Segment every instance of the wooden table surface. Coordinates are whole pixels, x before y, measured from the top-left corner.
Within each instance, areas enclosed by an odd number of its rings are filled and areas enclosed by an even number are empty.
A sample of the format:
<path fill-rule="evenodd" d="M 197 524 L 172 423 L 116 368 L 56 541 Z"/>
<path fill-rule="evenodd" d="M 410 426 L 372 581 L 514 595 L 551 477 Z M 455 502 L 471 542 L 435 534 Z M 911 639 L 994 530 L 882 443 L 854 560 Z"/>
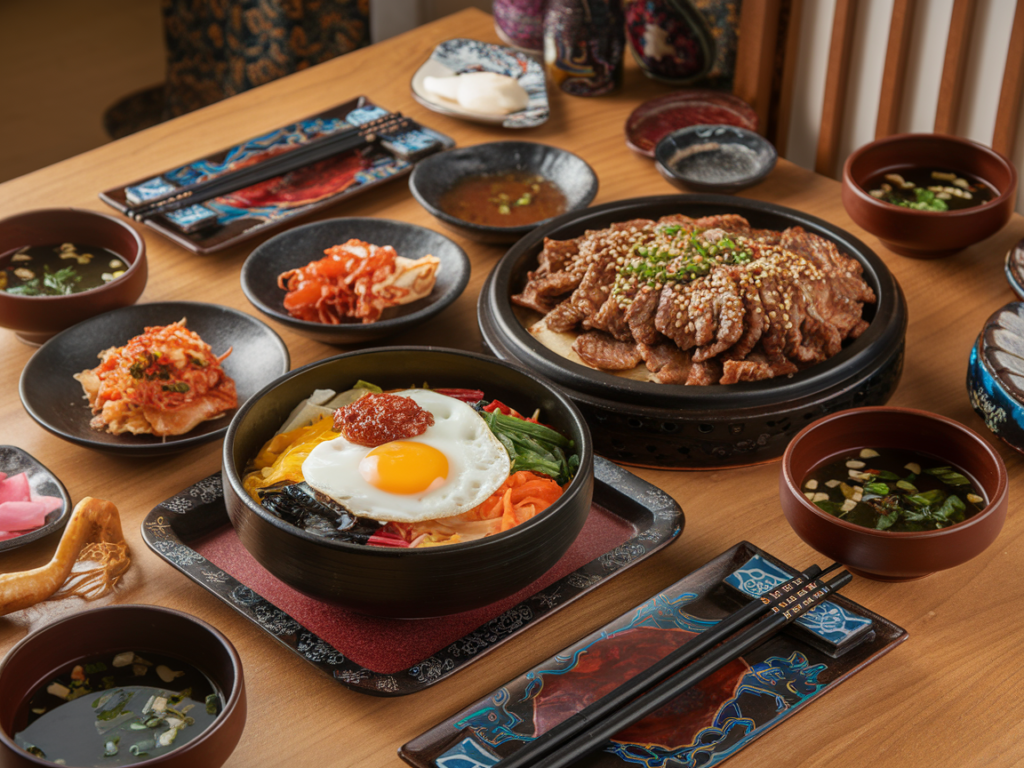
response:
<path fill-rule="evenodd" d="M 800 209 L 849 230 L 881 255 L 906 291 L 910 316 L 905 371 L 891 404 L 928 409 L 959 420 L 994 443 L 1010 468 L 1011 508 L 1004 532 L 990 549 L 967 564 L 916 582 L 892 585 L 857 578 L 845 593 L 908 629 L 911 639 L 731 759 L 730 767 L 1008 765 L 1024 758 L 1024 667 L 1016 657 L 1024 632 L 1024 580 L 1012 574 L 1024 560 L 1024 519 L 1017 516 L 1017 495 L 1024 486 L 1021 458 L 994 438 L 970 407 L 965 386 L 969 350 L 987 316 L 1014 297 L 1002 273 L 1002 259 L 1010 245 L 1024 236 L 1024 219 L 1018 216 L 998 235 L 951 258 L 930 262 L 898 257 L 852 223 L 840 203 L 840 185 L 782 160 L 765 182 L 742 194 Z M 373 698 L 344 688 L 290 652 L 156 557 L 140 539 L 139 525 L 152 506 L 220 468 L 220 442 L 166 458 L 138 460 L 95 452 L 61 441 L 32 422 L 16 396 L 20 372 L 34 350 L 0 329 L 0 443 L 17 444 L 54 470 L 76 501 L 89 494 L 112 500 L 119 507 L 134 556 L 133 573 L 117 602 L 158 604 L 184 610 L 219 627 L 238 648 L 245 666 L 249 695 L 249 723 L 229 766 L 275 766 L 291 758 L 304 765 L 401 766 L 396 748 L 452 713 L 682 577 L 743 538 L 796 565 L 819 560 L 784 521 L 777 497 L 778 463 L 726 471 L 677 472 L 638 470 L 639 474 L 679 499 L 686 513 L 686 529 L 676 543 L 454 676 L 421 693 L 397 699 Z M 0 213 L 70 205 L 109 213 L 97 192 L 152 174 L 362 94 L 454 137 L 461 146 L 492 140 L 519 138 L 561 146 L 583 156 L 600 176 L 599 202 L 674 191 L 647 160 L 626 149 L 621 128 L 634 106 L 669 89 L 645 78 L 629 61 L 624 88 L 593 100 L 552 93 L 552 117 L 540 128 L 517 133 L 451 119 L 428 111 L 413 100 L 407 82 L 437 43 L 457 36 L 496 41 L 491 17 L 477 11 L 466 11 L 1 185 Z M 192 299 L 223 304 L 261 317 L 239 290 L 238 269 L 259 239 L 210 257 L 198 257 L 140 226 L 149 251 L 150 279 L 141 302 Z M 390 339 L 395 344 L 440 344 L 480 350 L 474 307 L 484 278 L 504 250 L 455 237 L 474 262 L 469 287 L 457 302 L 421 329 Z M 400 182 L 383 186 L 319 215 L 388 217 L 440 229 Z M 49 606 L 0 619 L 0 654 L 56 613 Z M 53 542 L 40 542 L 0 557 L 0 573 L 35 567 L 50 559 Z M 275 326 L 291 350 L 293 368 L 340 351 Z"/>

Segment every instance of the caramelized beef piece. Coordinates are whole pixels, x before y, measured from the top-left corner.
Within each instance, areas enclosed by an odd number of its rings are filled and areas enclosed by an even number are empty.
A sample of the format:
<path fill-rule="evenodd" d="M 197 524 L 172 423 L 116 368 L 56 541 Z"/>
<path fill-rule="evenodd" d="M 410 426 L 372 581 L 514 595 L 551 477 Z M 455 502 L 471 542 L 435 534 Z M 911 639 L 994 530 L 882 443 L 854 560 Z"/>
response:
<path fill-rule="evenodd" d="M 637 344 L 637 348 L 647 367 L 654 375 L 658 382 L 668 384 L 686 384 L 688 380 L 692 363 L 691 353 L 680 350 L 674 343 L 665 342 L 655 345 Z"/>
<path fill-rule="evenodd" d="M 542 313 L 546 313 L 552 310 L 560 301 L 559 297 L 576 289 L 580 281 L 580 277 L 567 272 L 559 272 L 535 278 L 533 272 L 530 277 L 521 294 L 512 295 L 511 299 L 515 303 Z"/>
<path fill-rule="evenodd" d="M 700 362 L 694 362 L 691 368 L 687 379 L 685 385 L 708 385 L 718 383 L 721 378 L 722 372 L 722 365 L 716 360 L 713 359 Z"/>
<path fill-rule="evenodd" d="M 571 300 L 567 299 L 561 303 L 548 313 L 544 319 L 545 323 L 550 330 L 558 332 L 566 332 L 571 330 L 576 327 L 583 317 L 572 304 Z"/>
<path fill-rule="evenodd" d="M 580 335 L 574 343 L 572 348 L 584 362 L 596 368 L 607 370 L 627 370 L 633 368 L 641 362 L 641 357 L 635 343 L 619 341 L 601 332 L 589 332 Z"/>
<path fill-rule="evenodd" d="M 632 303 L 627 309 L 625 318 L 631 333 L 638 343 L 649 345 L 657 344 L 662 337 L 657 329 L 655 320 L 659 305 L 660 292 L 646 286 L 633 297 Z"/>

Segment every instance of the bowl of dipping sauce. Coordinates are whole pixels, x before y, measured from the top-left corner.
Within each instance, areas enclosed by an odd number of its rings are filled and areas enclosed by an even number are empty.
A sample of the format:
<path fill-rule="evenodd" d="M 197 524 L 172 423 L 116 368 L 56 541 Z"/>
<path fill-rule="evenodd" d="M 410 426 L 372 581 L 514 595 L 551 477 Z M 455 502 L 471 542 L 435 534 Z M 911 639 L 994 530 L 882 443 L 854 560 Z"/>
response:
<path fill-rule="evenodd" d="M 531 142 L 507 141 L 487 143 L 445 151 L 421 160 L 409 177 L 409 185 L 415 199 L 448 229 L 480 242 L 499 243 L 513 242 L 538 226 L 564 213 L 586 208 L 598 193 L 598 178 L 592 168 L 577 155 L 557 147 Z"/>
<path fill-rule="evenodd" d="M 63 208 L 31 211 L 0 220 L 0 326 L 12 329 L 23 342 L 39 345 L 61 331 L 90 317 L 135 303 L 144 290 L 148 278 L 144 240 L 129 224 L 112 216 L 81 209 Z"/>
<path fill-rule="evenodd" d="M 900 408 L 870 407 L 841 411 L 813 422 L 792 439 L 783 457 L 780 478 L 780 498 L 784 514 L 798 536 L 817 551 L 846 565 L 852 571 L 878 581 L 907 581 L 965 563 L 990 546 L 1004 525 L 1008 504 L 1008 476 L 1000 455 L 981 436 L 958 422 L 930 412 Z"/>
<path fill-rule="evenodd" d="M 241 659 L 225 636 L 206 623 L 184 613 L 156 606 L 125 605 L 93 608 L 49 624 L 18 643 L 0 664 L 0 768 L 22 768 L 60 764 L 79 766 L 161 765 L 174 768 L 198 765 L 215 768 L 225 763 L 240 740 L 246 722 L 246 699 Z"/>
<path fill-rule="evenodd" d="M 666 180 L 684 191 L 732 193 L 758 183 L 770 173 L 777 161 L 777 151 L 766 139 L 753 131 L 730 125 L 693 125 L 674 131 L 658 141 L 654 154 L 656 168 Z"/>
<path fill-rule="evenodd" d="M 1019 175 L 1011 162 L 993 149 L 967 139 L 937 134 L 904 134 L 884 138 L 863 146 L 849 156 L 844 165 L 842 183 L 842 201 L 851 218 L 860 226 L 875 235 L 893 252 L 916 258 L 936 258 L 951 255 L 996 233 L 1008 222 L 1013 211 Z"/>

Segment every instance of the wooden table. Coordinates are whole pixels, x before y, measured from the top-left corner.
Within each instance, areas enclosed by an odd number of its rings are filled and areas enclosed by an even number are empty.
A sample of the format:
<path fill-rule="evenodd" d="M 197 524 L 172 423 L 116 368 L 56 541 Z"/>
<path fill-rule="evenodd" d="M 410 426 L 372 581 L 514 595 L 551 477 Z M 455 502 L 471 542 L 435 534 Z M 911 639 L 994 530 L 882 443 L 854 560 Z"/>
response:
<path fill-rule="evenodd" d="M 996 545 L 968 564 L 917 582 L 894 585 L 858 579 L 846 593 L 909 630 L 910 640 L 733 758 L 730 767 L 756 766 L 997 765 L 1024 759 L 1024 700 L 1019 696 L 1024 670 L 1017 657 L 1024 634 L 1024 582 L 1012 569 L 1024 561 L 1024 520 L 1016 516 L 1015 496 L 1024 486 L 1023 461 L 990 434 L 967 402 L 965 379 L 969 350 L 988 314 L 1014 298 L 1002 273 L 1002 256 L 1024 233 L 1024 219 L 1018 216 L 998 235 L 954 257 L 932 262 L 897 257 L 851 222 L 840 203 L 839 184 L 782 161 L 766 181 L 743 194 L 804 210 L 850 231 L 880 253 L 906 291 L 911 319 L 903 379 L 891 404 L 929 409 L 961 421 L 992 441 L 1008 463 L 1012 485 L 1011 514 Z M 687 521 L 681 540 L 463 671 L 422 693 L 399 699 L 373 698 L 347 690 L 307 664 L 154 556 L 140 540 L 139 525 L 151 507 L 219 468 L 219 442 L 165 459 L 133 460 L 82 449 L 53 437 L 28 418 L 16 395 L 20 371 L 34 351 L 0 330 L 0 442 L 18 444 L 56 472 L 76 500 L 91 494 L 117 503 L 135 556 L 134 575 L 118 601 L 174 606 L 216 625 L 236 644 L 245 665 L 249 694 L 249 725 L 229 766 L 275 766 L 288 759 L 305 765 L 396 766 L 398 746 L 487 692 L 670 584 L 744 538 L 797 565 L 817 559 L 784 522 L 777 498 L 778 463 L 728 471 L 679 473 L 639 470 L 639 474 L 682 501 Z M 568 148 L 590 162 L 601 179 L 597 203 L 673 191 L 650 163 L 625 148 L 622 127 L 627 114 L 642 101 L 667 91 L 629 64 L 624 87 L 609 96 L 589 100 L 552 93 L 552 118 L 540 128 L 518 134 L 442 117 L 416 104 L 407 83 L 437 42 L 458 36 L 496 41 L 491 18 L 477 11 L 466 11 L 1 185 L 0 213 L 63 205 L 107 211 L 96 192 L 159 171 L 364 93 L 454 137 L 460 145 L 520 137 Z M 189 298 L 228 305 L 260 317 L 244 298 L 236 275 L 256 241 L 210 257 L 196 257 L 144 228 L 152 272 L 142 302 Z M 394 338 L 392 342 L 482 348 L 475 322 L 476 298 L 487 272 L 503 251 L 456 237 L 474 263 L 466 294 L 425 328 Z M 439 228 L 400 182 L 384 186 L 320 215 L 386 217 Z M 34 625 L 52 618 L 52 612 L 28 611 L 0 620 L 0 653 L 4 653 Z M 339 351 L 275 326 L 291 350 L 294 367 L 335 354 Z M 0 557 L 0 572 L 36 567 L 50 558 L 52 544 L 38 543 Z"/>

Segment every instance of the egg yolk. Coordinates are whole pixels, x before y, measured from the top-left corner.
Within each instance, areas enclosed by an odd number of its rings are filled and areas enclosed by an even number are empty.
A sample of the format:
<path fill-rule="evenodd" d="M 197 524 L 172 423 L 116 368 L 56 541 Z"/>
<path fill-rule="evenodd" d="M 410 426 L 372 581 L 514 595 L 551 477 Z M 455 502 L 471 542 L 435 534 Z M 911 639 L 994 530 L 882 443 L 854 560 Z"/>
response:
<path fill-rule="evenodd" d="M 366 482 L 387 493 L 406 495 L 429 491 L 442 485 L 447 478 L 449 467 L 447 458 L 441 451 L 422 443 L 398 440 L 378 446 L 367 453 L 359 462 L 359 472 Z"/>

